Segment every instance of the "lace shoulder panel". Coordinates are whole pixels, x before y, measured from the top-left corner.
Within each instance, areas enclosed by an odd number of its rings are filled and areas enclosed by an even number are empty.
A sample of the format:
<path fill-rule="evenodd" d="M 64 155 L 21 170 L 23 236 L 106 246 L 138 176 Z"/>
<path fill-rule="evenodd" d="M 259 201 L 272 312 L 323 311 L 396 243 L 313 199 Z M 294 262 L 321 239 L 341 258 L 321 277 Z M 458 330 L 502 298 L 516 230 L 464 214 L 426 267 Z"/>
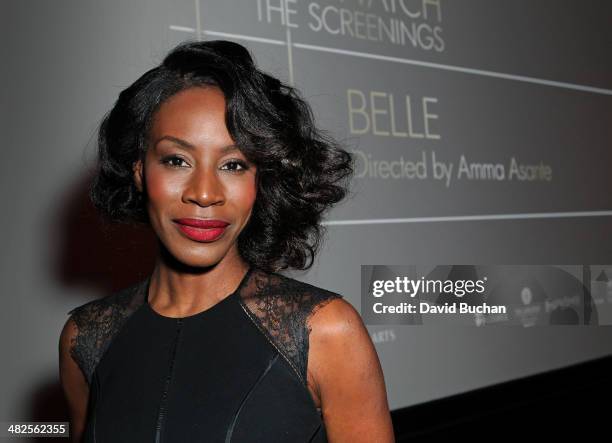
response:
<path fill-rule="evenodd" d="M 94 300 L 79 306 L 68 312 L 77 327 L 77 334 L 71 339 L 70 354 L 82 371 L 88 383 L 91 383 L 92 376 L 98 363 L 114 337 L 128 318 L 142 303 L 144 299 L 144 293 L 142 289 L 147 280 L 144 280 L 100 299 Z"/>
<path fill-rule="evenodd" d="M 292 367 L 303 384 L 307 385 L 307 371 L 310 327 L 309 319 L 316 311 L 334 299 L 343 298 L 341 295 L 277 273 L 269 273 L 257 269 L 252 271 L 250 277 L 240 292 L 242 305 L 249 316 Z"/>

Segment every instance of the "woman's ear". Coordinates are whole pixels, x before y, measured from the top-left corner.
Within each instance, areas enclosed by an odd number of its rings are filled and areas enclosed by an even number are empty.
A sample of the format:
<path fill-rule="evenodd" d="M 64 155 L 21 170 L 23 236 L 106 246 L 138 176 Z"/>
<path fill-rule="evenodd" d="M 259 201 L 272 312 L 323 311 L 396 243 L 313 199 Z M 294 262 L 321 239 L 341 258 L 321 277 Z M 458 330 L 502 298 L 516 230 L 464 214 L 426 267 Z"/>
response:
<path fill-rule="evenodd" d="M 139 159 L 133 164 L 134 180 L 136 186 L 139 192 L 143 192 L 143 173 L 142 160 Z"/>

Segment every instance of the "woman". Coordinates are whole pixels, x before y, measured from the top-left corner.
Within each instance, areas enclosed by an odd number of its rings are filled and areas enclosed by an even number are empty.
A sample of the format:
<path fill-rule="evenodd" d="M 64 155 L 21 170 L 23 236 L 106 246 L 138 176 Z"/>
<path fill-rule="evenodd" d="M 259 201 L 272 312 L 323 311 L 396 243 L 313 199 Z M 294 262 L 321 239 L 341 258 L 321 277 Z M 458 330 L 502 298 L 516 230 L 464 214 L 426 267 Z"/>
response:
<path fill-rule="evenodd" d="M 357 311 L 340 295 L 278 274 L 283 269 L 309 269 L 320 244 L 322 213 L 347 195 L 346 182 L 353 172 L 353 158 L 315 126 L 311 110 L 294 89 L 257 69 L 247 49 L 229 41 L 187 42 L 176 47 L 162 62 L 121 93 L 117 102 L 101 124 L 99 135 L 99 168 L 90 193 L 95 206 L 112 221 L 148 223 L 156 233 L 160 252 L 152 275 L 126 289 L 72 309 L 60 337 L 60 376 L 71 414 L 73 441 L 120 442 L 391 442 L 393 434 L 381 367 L 369 335 Z"/>

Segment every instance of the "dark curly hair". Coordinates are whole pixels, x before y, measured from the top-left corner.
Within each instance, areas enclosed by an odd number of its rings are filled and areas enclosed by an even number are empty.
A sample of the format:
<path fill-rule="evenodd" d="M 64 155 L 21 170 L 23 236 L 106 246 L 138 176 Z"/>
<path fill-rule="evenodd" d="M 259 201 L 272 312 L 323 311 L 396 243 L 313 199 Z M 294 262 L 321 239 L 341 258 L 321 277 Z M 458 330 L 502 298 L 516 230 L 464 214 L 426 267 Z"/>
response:
<path fill-rule="evenodd" d="M 198 41 L 189 40 L 180 44 L 168 53 L 160 65 L 148 71 L 121 93 L 113 107 L 103 118 L 98 132 L 98 163 L 89 193 L 93 204 L 107 221 L 127 223 L 149 223 L 144 193 L 138 192 L 133 179 L 133 164 L 144 157 L 149 143 L 149 134 L 153 114 L 166 99 L 189 87 L 209 85 L 219 87 L 226 99 L 226 124 L 230 134 L 247 159 L 256 165 L 257 196 L 250 220 L 237 239 L 240 256 L 250 264 L 269 271 L 291 268 L 304 270 L 311 267 L 325 231 L 321 221 L 324 212 L 347 196 L 349 183 L 354 171 L 354 157 L 323 130 L 316 127 L 312 110 L 296 89 L 261 71 L 255 66 L 252 56 L 244 46 L 228 41 Z"/>

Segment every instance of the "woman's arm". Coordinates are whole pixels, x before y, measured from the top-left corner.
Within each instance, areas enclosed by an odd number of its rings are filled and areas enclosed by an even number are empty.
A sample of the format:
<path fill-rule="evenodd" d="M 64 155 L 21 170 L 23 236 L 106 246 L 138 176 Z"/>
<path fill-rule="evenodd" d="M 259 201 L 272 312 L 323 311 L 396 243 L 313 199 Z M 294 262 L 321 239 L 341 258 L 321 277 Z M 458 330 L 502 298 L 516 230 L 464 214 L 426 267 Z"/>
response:
<path fill-rule="evenodd" d="M 72 342 L 78 331 L 78 329 L 73 319 L 69 318 L 62 329 L 59 341 L 59 368 L 62 387 L 69 408 L 71 427 L 70 425 L 71 442 L 76 443 L 80 442 L 85 426 L 89 389 L 88 384 L 81 370 L 70 354 Z"/>
<path fill-rule="evenodd" d="M 382 369 L 375 348 L 359 314 L 351 304 L 342 299 L 336 299 L 319 309 L 311 318 L 309 323 L 312 328 L 310 337 L 308 370 L 311 374 L 319 394 L 329 443 L 394 443 L 394 436 Z"/>

